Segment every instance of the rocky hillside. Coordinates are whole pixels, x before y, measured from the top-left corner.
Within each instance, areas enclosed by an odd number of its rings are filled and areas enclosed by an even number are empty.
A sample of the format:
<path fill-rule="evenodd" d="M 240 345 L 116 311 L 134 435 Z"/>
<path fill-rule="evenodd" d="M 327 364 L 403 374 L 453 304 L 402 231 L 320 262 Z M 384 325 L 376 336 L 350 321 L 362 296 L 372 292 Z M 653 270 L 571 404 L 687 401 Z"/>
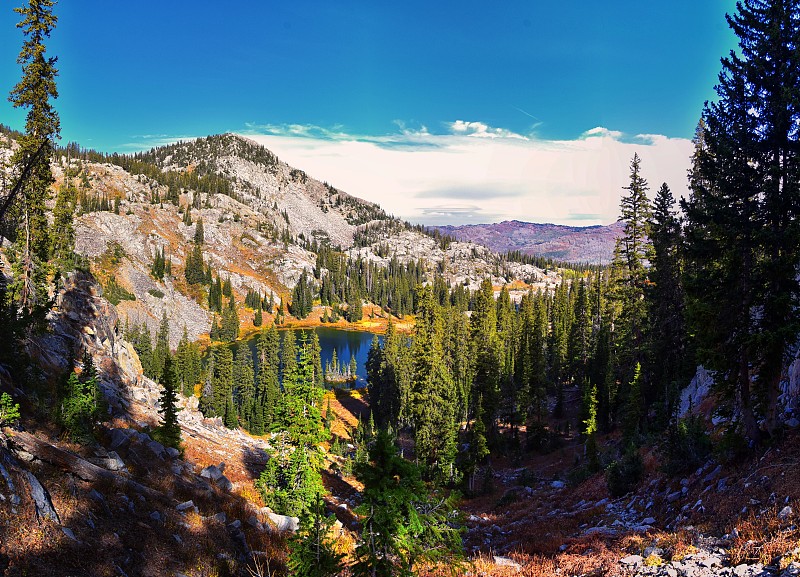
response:
<path fill-rule="evenodd" d="M 559 225 L 530 223 L 513 220 L 502 223 L 436 227 L 439 231 L 460 240 L 481 244 L 496 252 L 520 251 L 524 254 L 548 258 L 558 261 L 580 263 L 611 263 L 615 243 L 622 233 L 622 226 L 619 222 L 605 226 L 575 227 Z"/>
<path fill-rule="evenodd" d="M 517 282 L 520 289 L 553 287 L 560 280 L 557 272 L 507 261 L 484 247 L 471 242 L 444 243 L 385 214 L 377 205 L 357 199 L 284 163 L 264 147 L 236 135 L 220 135 L 154 149 L 131 158 L 110 157 L 106 159 L 62 156 L 53 166 L 59 187 L 68 175 L 84 199 L 105 200 L 107 209 L 84 211 L 76 221 L 76 251 L 89 258 L 100 283 L 107 288 L 112 281 L 133 296 L 121 300 L 118 306 L 122 317 L 136 323 L 146 323 L 154 333 L 164 313 L 169 321 L 173 348 L 185 327 L 191 340 L 208 333 L 213 319 L 202 293 L 185 282 L 183 272 L 199 219 L 204 222 L 204 257 L 215 273 L 230 280 L 239 303 L 250 289 L 272 297 L 277 305 L 287 298 L 303 271 L 312 272 L 317 258 L 312 247 L 325 244 L 345 250 L 353 260 L 359 258 L 386 266 L 392 258 L 421 261 L 431 275 L 442 275 L 448 282 L 476 288 L 486 276 L 497 286 Z M 169 180 L 177 174 L 212 179 L 220 187 L 178 187 Z M 172 266 L 172 274 L 158 280 L 149 273 L 157 253 L 162 250 Z M 252 319 L 252 313 L 241 307 L 238 315 L 246 327 Z"/>
<path fill-rule="evenodd" d="M 46 394 L 65 370 L 71 370 L 72 360 L 86 351 L 92 356 L 109 411 L 93 442 L 77 444 L 55 437 L 53 427 L 31 417 L 22 420 L 21 428 L 0 430 L 0 532 L 3 536 L 0 561 L 1 575 L 213 575 L 242 573 L 268 560 L 276 567 L 281 563 L 282 532 L 296 529 L 297 521 L 262 507 L 254 497 L 252 471 L 258 471 L 266 463 L 269 438 L 254 439 L 240 431 L 227 430 L 218 419 L 204 419 L 197 409 L 196 399 L 182 398 L 179 421 L 187 451 L 184 455 L 155 441 L 150 433 L 158 421 L 160 387 L 142 374 L 141 364 L 131 345 L 118 336 L 118 317 L 115 308 L 100 296 L 100 288 L 89 274 L 77 273 L 68 278 L 48 319 L 48 330 L 26 342 L 27 350 L 40 372 L 37 388 L 21 390 L 0 378 L 3 388 L 12 390 L 23 403 L 26 415 L 34 415 L 38 397 Z"/>
<path fill-rule="evenodd" d="M 69 276 L 48 319 L 48 330 L 26 344 L 46 380 L 59 374 L 80 351 L 88 350 L 94 359 L 109 407 L 109 420 L 101 426 L 97 442 L 81 445 L 57 438 L 51 428 L 28 418 L 21 429 L 0 431 L 0 570 L 6 575 L 252 575 L 283 571 L 285 533 L 296 528 L 297 520 L 262 507 L 252 486 L 273 439 L 224 428 L 219 419 L 205 419 L 196 411 L 196 399 L 181 399 L 180 423 L 186 450 L 183 456 L 158 444 L 150 434 L 157 421 L 159 386 L 143 376 L 135 350 L 117 335 L 118 316 L 90 275 L 80 273 Z M 784 438 L 750 454 L 718 436 L 717 449 L 678 476 L 664 473 L 662 444 L 640 448 L 644 471 L 642 480 L 625 497 L 610 496 L 603 474 L 581 475 L 584 442 L 564 424 L 577 418 L 578 388 L 565 390 L 568 410 L 561 420 L 548 422 L 547 442 L 519 458 L 494 461 L 489 490 L 463 501 L 467 562 L 463 571 L 489 576 L 628 575 L 670 577 L 795 577 L 800 574 L 796 504 L 800 494 L 796 469 L 800 454 L 796 419 L 789 422 Z M 328 510 L 339 518 L 334 528 L 343 544 L 352 543 L 352 507 L 359 502 L 353 479 L 343 478 L 327 472 Z M 699 418 L 710 418 L 706 373 L 701 371 L 688 392 Z M 356 417 L 333 398 L 337 430 L 355 427 Z M 615 454 L 620 438 L 612 434 L 600 439 L 604 460 Z M 36 392 L 14 391 L 27 404 L 36 403 Z M 787 374 L 786 395 L 798 386 L 792 369 Z"/>

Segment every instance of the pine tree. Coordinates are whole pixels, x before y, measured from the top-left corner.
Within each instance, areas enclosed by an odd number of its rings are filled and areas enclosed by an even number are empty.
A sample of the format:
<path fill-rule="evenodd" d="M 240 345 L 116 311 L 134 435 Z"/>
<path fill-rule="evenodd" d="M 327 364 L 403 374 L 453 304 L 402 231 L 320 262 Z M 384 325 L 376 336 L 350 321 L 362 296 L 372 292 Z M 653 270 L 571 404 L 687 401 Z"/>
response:
<path fill-rule="evenodd" d="M 153 263 L 151 266 L 151 274 L 155 279 L 159 280 L 163 280 L 164 274 L 165 274 L 166 262 L 165 250 L 162 246 L 159 250 L 157 247 Z"/>
<path fill-rule="evenodd" d="M 472 398 L 476 399 L 480 396 L 483 404 L 484 418 L 484 426 L 491 443 L 496 442 L 498 434 L 496 420 L 499 409 L 500 386 L 502 374 L 502 345 L 497 333 L 496 309 L 491 282 L 486 278 L 475 296 L 475 303 L 470 321 L 472 350 L 474 365 Z"/>
<path fill-rule="evenodd" d="M 585 425 L 584 432 L 586 438 L 585 449 L 589 469 L 592 471 L 598 470 L 600 466 L 597 438 L 598 425 L 597 418 L 598 409 L 597 386 L 592 386 L 585 389 L 583 402 L 585 407 L 584 411 L 587 417 L 583 424 Z"/>
<path fill-rule="evenodd" d="M 637 363 L 634 369 L 634 374 L 629 386 L 629 391 L 626 402 L 623 424 L 623 440 L 626 445 L 630 442 L 634 441 L 640 431 L 640 427 L 643 416 L 643 401 L 641 391 L 642 378 L 641 371 L 641 365 Z"/>
<path fill-rule="evenodd" d="M 293 290 L 291 303 L 289 306 L 289 312 L 298 319 L 302 319 L 308 316 L 312 310 L 313 302 L 313 298 L 311 281 L 309 280 L 305 271 L 304 271 Z"/>
<path fill-rule="evenodd" d="M 52 256 L 62 270 L 69 270 L 73 269 L 75 235 L 74 216 L 77 199 L 77 190 L 72 183 L 69 170 L 67 169 L 64 182 L 59 189 L 53 212 L 53 224 L 50 236 L 50 240 L 52 247 Z"/>
<path fill-rule="evenodd" d="M 163 415 L 163 421 L 156 431 L 156 437 L 159 442 L 168 447 L 172 447 L 179 450 L 181 449 L 181 431 L 177 416 L 178 412 L 177 403 L 177 383 L 174 365 L 172 358 L 169 355 L 165 360 L 161 383 L 163 388 L 159 400 L 160 408 L 159 412 Z"/>
<path fill-rule="evenodd" d="M 211 405 L 211 414 L 207 416 L 215 416 L 228 417 L 227 411 L 233 408 L 232 396 L 233 378 L 233 355 L 231 349 L 227 346 L 219 346 L 212 349 L 211 353 L 213 366 L 212 381 L 213 399 Z"/>
<path fill-rule="evenodd" d="M 287 565 L 291 574 L 306 577 L 335 577 L 341 574 L 343 555 L 337 552 L 329 534 L 336 517 L 324 517 L 324 501 L 317 495 L 310 514 L 304 516 L 301 520 L 301 527 L 299 532 L 289 540 L 289 551 Z"/>
<path fill-rule="evenodd" d="M 414 575 L 417 564 L 443 562 L 453 567 L 458 564 L 462 554 L 461 535 L 446 523 L 454 505 L 452 499 L 431 499 L 421 478 L 418 468 L 398 455 L 394 441 L 387 431 L 379 429 L 369 453 L 368 461 L 355 465 L 356 477 L 364 484 L 362 503 L 356 511 L 363 517 L 361 538 L 356 547 L 354 563 L 350 571 L 354 577 L 389 577 Z"/>
<path fill-rule="evenodd" d="M 261 327 L 263 323 L 263 319 L 261 307 L 259 305 L 259 307 L 255 309 L 255 312 L 253 322 L 254 327 Z"/>
<path fill-rule="evenodd" d="M 323 491 L 320 469 L 324 460 L 319 444 L 327 439 L 329 434 L 324 427 L 321 412 L 321 404 L 324 393 L 314 382 L 314 370 L 310 344 L 304 341 L 300 348 L 300 359 L 293 371 L 284 374 L 283 412 L 281 417 L 288 446 L 277 448 L 259 478 L 258 485 L 266 502 L 272 506 L 291 515 L 303 515 L 309 513 L 317 496 Z"/>
<path fill-rule="evenodd" d="M 256 410 L 255 387 L 255 379 L 252 354 L 247 343 L 241 343 L 238 347 L 235 357 L 233 373 L 234 398 L 236 401 L 237 411 L 241 418 L 243 426 L 248 430 L 252 432 L 252 423 Z"/>
<path fill-rule="evenodd" d="M 50 242 L 45 204 L 49 196 L 49 187 L 54 181 L 50 167 L 50 162 L 60 130 L 60 119 L 51 102 L 58 97 L 55 79 L 58 73 L 56 67 L 57 57 L 47 57 L 45 42 L 55 27 L 57 19 L 53 12 L 55 1 L 51 0 L 31 0 L 27 7 L 13 9 L 24 18 L 17 26 L 24 31 L 25 40 L 17 60 L 22 67 L 22 78 L 11 91 L 9 99 L 14 107 L 28 109 L 24 134 L 18 138 L 19 147 L 12 156 L 12 161 L 19 169 L 19 174 L 28 173 L 20 188 L 25 202 L 18 202 L 12 197 L 7 198 L 0 217 L 5 216 L 7 208 L 14 202 L 14 217 L 24 238 L 20 239 L 24 248 L 24 258 L 41 263 L 47 262 L 50 255 Z M 32 275 L 26 266 L 25 274 Z M 15 233 L 10 239 L 18 238 Z"/>
<path fill-rule="evenodd" d="M 695 152 L 690 177 L 691 197 L 682 205 L 687 216 L 687 292 L 690 297 L 689 311 L 698 341 L 701 361 L 715 370 L 719 384 L 733 397 L 747 438 L 757 440 L 760 434 L 754 409 L 757 397 L 763 397 L 767 431 L 772 434 L 777 426 L 778 396 L 782 369 L 789 345 L 795 342 L 800 324 L 798 269 L 800 234 L 800 180 L 797 124 L 800 119 L 800 5 L 782 0 L 744 0 L 737 4 L 737 14 L 727 16 L 728 24 L 739 38 L 739 51 L 723 59 L 717 87 L 718 101 L 706 104 L 695 138 Z"/>
<path fill-rule="evenodd" d="M 162 373 L 164 369 L 165 363 L 170 354 L 169 345 L 169 322 L 166 314 L 166 310 L 164 310 L 157 335 L 156 342 L 151 359 L 149 375 L 152 379 L 159 381 L 162 379 Z"/>
<path fill-rule="evenodd" d="M 550 378 L 556 389 L 556 406 L 554 412 L 556 417 L 562 417 L 564 409 L 564 386 L 568 376 L 568 346 L 572 323 L 572 308 L 570 304 L 570 287 L 565 278 L 562 280 L 555 292 L 550 310 L 550 324 L 552 328 L 549 335 L 550 369 Z"/>
<path fill-rule="evenodd" d="M 619 221 L 625 224 L 623 235 L 617 242 L 617 249 L 613 266 L 616 272 L 616 284 L 612 296 L 620 312 L 614 320 L 614 331 L 615 347 L 619 353 L 616 359 L 620 379 L 623 384 L 631 382 L 635 367 L 646 361 L 648 353 L 647 346 L 647 329 L 649 325 L 647 302 L 645 296 L 647 281 L 647 273 L 645 262 L 650 251 L 649 239 L 652 208 L 646 193 L 648 189 L 646 180 L 640 174 L 640 158 L 635 154 L 631 163 L 630 182 L 629 186 L 623 188 L 629 193 L 621 199 Z M 641 376 L 645 387 L 648 380 L 645 374 Z M 623 398 L 627 395 L 623 392 Z"/>
<path fill-rule="evenodd" d="M 237 307 L 234 298 L 231 297 L 227 306 L 223 312 L 220 335 L 221 339 L 232 342 L 238 338 L 240 326 Z"/>
<path fill-rule="evenodd" d="M 457 479 L 458 473 L 455 467 L 457 426 L 454 388 L 451 375 L 443 357 L 443 324 L 440 311 L 431 289 L 428 285 L 420 289 L 418 314 L 412 348 L 413 366 L 410 401 L 416 454 L 427 476 L 440 482 L 449 483 Z"/>
<path fill-rule="evenodd" d="M 203 220 L 201 216 L 197 221 L 197 222 L 193 239 L 194 244 L 198 246 L 204 244 L 204 229 Z"/>
<path fill-rule="evenodd" d="M 268 330 L 262 331 L 257 341 L 257 350 L 258 370 L 256 392 L 256 396 L 259 407 L 264 429 L 260 432 L 254 428 L 253 433 L 260 434 L 269 429 L 272 425 L 280 395 L 279 374 L 280 360 L 279 356 L 280 342 L 278 332 L 273 323 Z"/>
<path fill-rule="evenodd" d="M 661 409 L 662 425 L 666 425 L 675 410 L 681 385 L 687 381 L 693 368 L 693 355 L 688 343 L 688 335 L 685 320 L 685 294 L 683 288 L 680 249 L 682 242 L 680 223 L 674 211 L 675 199 L 665 182 L 659 190 L 655 199 L 650 227 L 650 237 L 652 241 L 652 253 L 649 258 L 651 266 L 648 272 L 650 283 L 646 293 L 651 313 L 651 332 L 649 372 L 653 381 L 646 395 L 647 405 L 657 400 Z"/>

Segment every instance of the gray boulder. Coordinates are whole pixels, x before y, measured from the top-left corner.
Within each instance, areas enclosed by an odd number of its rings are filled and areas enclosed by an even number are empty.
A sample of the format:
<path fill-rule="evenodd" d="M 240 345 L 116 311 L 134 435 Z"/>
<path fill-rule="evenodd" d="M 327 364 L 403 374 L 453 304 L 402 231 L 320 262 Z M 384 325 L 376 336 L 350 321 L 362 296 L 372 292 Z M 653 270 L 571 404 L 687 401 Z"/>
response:
<path fill-rule="evenodd" d="M 38 519 L 46 518 L 60 524 L 60 520 L 57 513 L 54 508 L 49 494 L 34 475 L 28 471 L 24 471 L 31 491 L 31 496 L 34 501 L 36 514 Z"/>
<path fill-rule="evenodd" d="M 274 513 L 267 513 L 269 520 L 275 525 L 275 529 L 280 532 L 288 531 L 294 533 L 299 529 L 299 518 L 297 517 L 287 516 Z"/>

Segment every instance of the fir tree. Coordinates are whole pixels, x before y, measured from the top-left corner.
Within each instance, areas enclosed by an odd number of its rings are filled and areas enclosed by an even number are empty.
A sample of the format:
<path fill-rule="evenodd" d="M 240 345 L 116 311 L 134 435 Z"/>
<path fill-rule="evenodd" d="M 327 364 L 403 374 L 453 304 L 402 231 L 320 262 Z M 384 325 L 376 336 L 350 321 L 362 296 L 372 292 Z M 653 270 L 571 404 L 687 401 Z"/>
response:
<path fill-rule="evenodd" d="M 54 180 L 50 168 L 50 162 L 60 130 L 60 119 L 51 102 L 58 97 L 55 79 L 58 73 L 56 67 L 57 57 L 47 57 L 45 42 L 55 27 L 57 19 L 53 12 L 55 2 L 51 0 L 31 0 L 27 7 L 13 9 L 24 19 L 16 26 L 24 31 L 25 40 L 17 60 L 22 67 L 22 78 L 11 91 L 9 99 L 14 107 L 28 109 L 24 134 L 18 138 L 19 147 L 12 156 L 12 163 L 19 167 L 19 173 L 28 175 L 19 187 L 25 199 L 23 203 L 14 203 L 14 215 L 19 230 L 25 238 L 21 239 L 25 259 L 42 263 L 46 262 L 50 255 L 50 243 L 46 213 L 46 202 L 49 196 L 49 188 Z M 8 197 L 0 215 L 1 222 L 10 204 L 16 198 Z M 4 230 L 3 234 L 15 240 L 17 235 Z M 32 275 L 28 267 L 24 267 L 23 274 Z"/>
<path fill-rule="evenodd" d="M 455 398 L 452 377 L 443 358 L 443 324 L 438 306 L 430 287 L 421 287 L 419 300 L 420 304 L 413 343 L 413 373 L 410 399 L 416 454 L 425 472 L 430 478 L 447 483 L 455 481 L 458 475 L 455 465 L 457 425 L 455 411 Z"/>
<path fill-rule="evenodd" d="M 64 271 L 73 269 L 75 234 L 74 219 L 77 197 L 77 190 L 72 183 L 68 169 L 64 181 L 59 190 L 53 212 L 53 224 L 50 241 L 52 246 L 52 257 Z"/>
<path fill-rule="evenodd" d="M 265 430 L 269 430 L 273 422 L 277 405 L 280 397 L 279 373 L 280 357 L 279 359 L 280 339 L 276 328 L 273 323 L 268 330 L 262 331 L 257 341 L 257 350 L 258 370 L 256 392 L 256 396 L 264 428 L 261 432 L 254 428 L 253 434 L 262 434 Z"/>
<path fill-rule="evenodd" d="M 236 400 L 237 412 L 241 417 L 243 425 L 246 429 L 251 430 L 252 424 L 252 420 L 256 411 L 255 388 L 255 379 L 252 354 L 249 346 L 245 343 L 241 343 L 238 347 L 236 352 L 233 370 L 234 398 Z"/>
<path fill-rule="evenodd" d="M 496 417 L 499 410 L 499 400 L 503 361 L 502 344 L 497 334 L 496 309 L 491 282 L 485 278 L 475 296 L 474 308 L 470 320 L 472 351 L 474 365 L 472 399 L 482 398 L 484 417 L 484 426 L 491 443 L 495 442 L 497 437 Z"/>
<path fill-rule="evenodd" d="M 156 431 L 156 437 L 159 442 L 168 447 L 172 447 L 179 450 L 181 449 L 181 430 L 177 418 L 178 411 L 177 404 L 177 383 L 174 365 L 172 358 L 169 355 L 165 360 L 161 383 L 163 387 L 159 400 L 160 408 L 159 412 L 163 415 L 163 421 Z"/>
<path fill-rule="evenodd" d="M 674 211 L 675 200 L 666 182 L 660 188 L 655 199 L 650 227 L 652 243 L 652 252 L 650 256 L 649 287 L 646 293 L 651 313 L 650 371 L 652 382 L 646 396 L 647 404 L 658 401 L 663 425 L 667 424 L 675 410 L 681 384 L 688 381 L 693 365 L 693 355 L 689 347 L 685 316 L 685 295 L 681 278 L 682 268 L 680 250 L 682 242 L 680 223 Z"/>
<path fill-rule="evenodd" d="M 209 416 L 219 416 L 226 417 L 230 402 L 230 410 L 233 406 L 232 399 L 233 373 L 233 355 L 231 349 L 227 346 L 219 346 L 212 349 L 212 357 L 213 369 L 212 378 L 213 400 L 211 406 L 211 412 Z"/>
<path fill-rule="evenodd" d="M 444 562 L 452 567 L 458 563 L 462 554 L 461 536 L 457 530 L 448 525 L 448 517 L 454 508 L 452 499 L 431 499 L 421 478 L 418 468 L 398 455 L 394 441 L 387 431 L 379 430 L 369 454 L 368 461 L 355 466 L 356 477 L 364 484 L 362 503 L 356 511 L 363 517 L 361 538 L 356 547 L 355 561 L 351 569 L 353 577 L 388 577 L 413 575 L 418 564 Z"/>
<path fill-rule="evenodd" d="M 335 517 L 325 517 L 323 513 L 324 509 L 324 502 L 318 494 L 309 514 L 304 516 L 301 520 L 301 527 L 299 532 L 289 540 L 289 551 L 287 565 L 291 574 L 306 577 L 335 577 L 341 574 L 343 555 L 336 551 L 330 534 Z"/>
<path fill-rule="evenodd" d="M 737 4 L 737 14 L 727 16 L 728 23 L 739 39 L 740 50 L 723 59 L 717 87 L 718 101 L 706 104 L 695 139 L 695 152 L 690 177 L 691 197 L 682 205 L 687 216 L 687 292 L 690 297 L 689 310 L 697 337 L 702 362 L 715 370 L 720 385 L 734 398 L 747 438 L 757 440 L 760 435 L 755 412 L 756 397 L 763 397 L 767 432 L 774 432 L 778 423 L 778 399 L 783 361 L 800 328 L 800 311 L 796 305 L 800 296 L 797 274 L 800 257 L 800 205 L 797 201 L 800 180 L 797 124 L 800 119 L 800 66 L 800 5 L 782 0 L 744 0 Z"/>
<path fill-rule="evenodd" d="M 204 228 L 203 221 L 202 217 L 198 218 L 194 234 L 193 241 L 196 246 L 200 246 L 200 245 L 204 244 Z"/>

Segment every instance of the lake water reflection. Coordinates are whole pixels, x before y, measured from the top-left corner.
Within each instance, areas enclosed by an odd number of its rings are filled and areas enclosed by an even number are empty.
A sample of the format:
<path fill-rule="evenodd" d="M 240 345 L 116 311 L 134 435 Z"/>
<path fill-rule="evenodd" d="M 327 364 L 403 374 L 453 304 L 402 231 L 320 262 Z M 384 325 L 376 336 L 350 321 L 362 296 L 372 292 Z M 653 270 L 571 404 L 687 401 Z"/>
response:
<path fill-rule="evenodd" d="M 325 367 L 330 363 L 335 349 L 339 363 L 346 366 L 350 361 L 351 357 L 355 357 L 357 364 L 357 380 L 354 387 L 361 387 L 366 386 L 366 371 L 365 366 L 369 349 L 374 335 L 368 332 L 344 330 L 330 327 L 319 327 L 312 329 L 285 329 L 279 330 L 282 339 L 288 330 L 294 331 L 298 344 L 304 335 L 310 338 L 310 332 L 315 331 L 320 339 L 322 366 Z M 254 355 L 258 333 L 247 341 Z M 379 340 L 382 344 L 383 337 L 379 335 Z"/>

